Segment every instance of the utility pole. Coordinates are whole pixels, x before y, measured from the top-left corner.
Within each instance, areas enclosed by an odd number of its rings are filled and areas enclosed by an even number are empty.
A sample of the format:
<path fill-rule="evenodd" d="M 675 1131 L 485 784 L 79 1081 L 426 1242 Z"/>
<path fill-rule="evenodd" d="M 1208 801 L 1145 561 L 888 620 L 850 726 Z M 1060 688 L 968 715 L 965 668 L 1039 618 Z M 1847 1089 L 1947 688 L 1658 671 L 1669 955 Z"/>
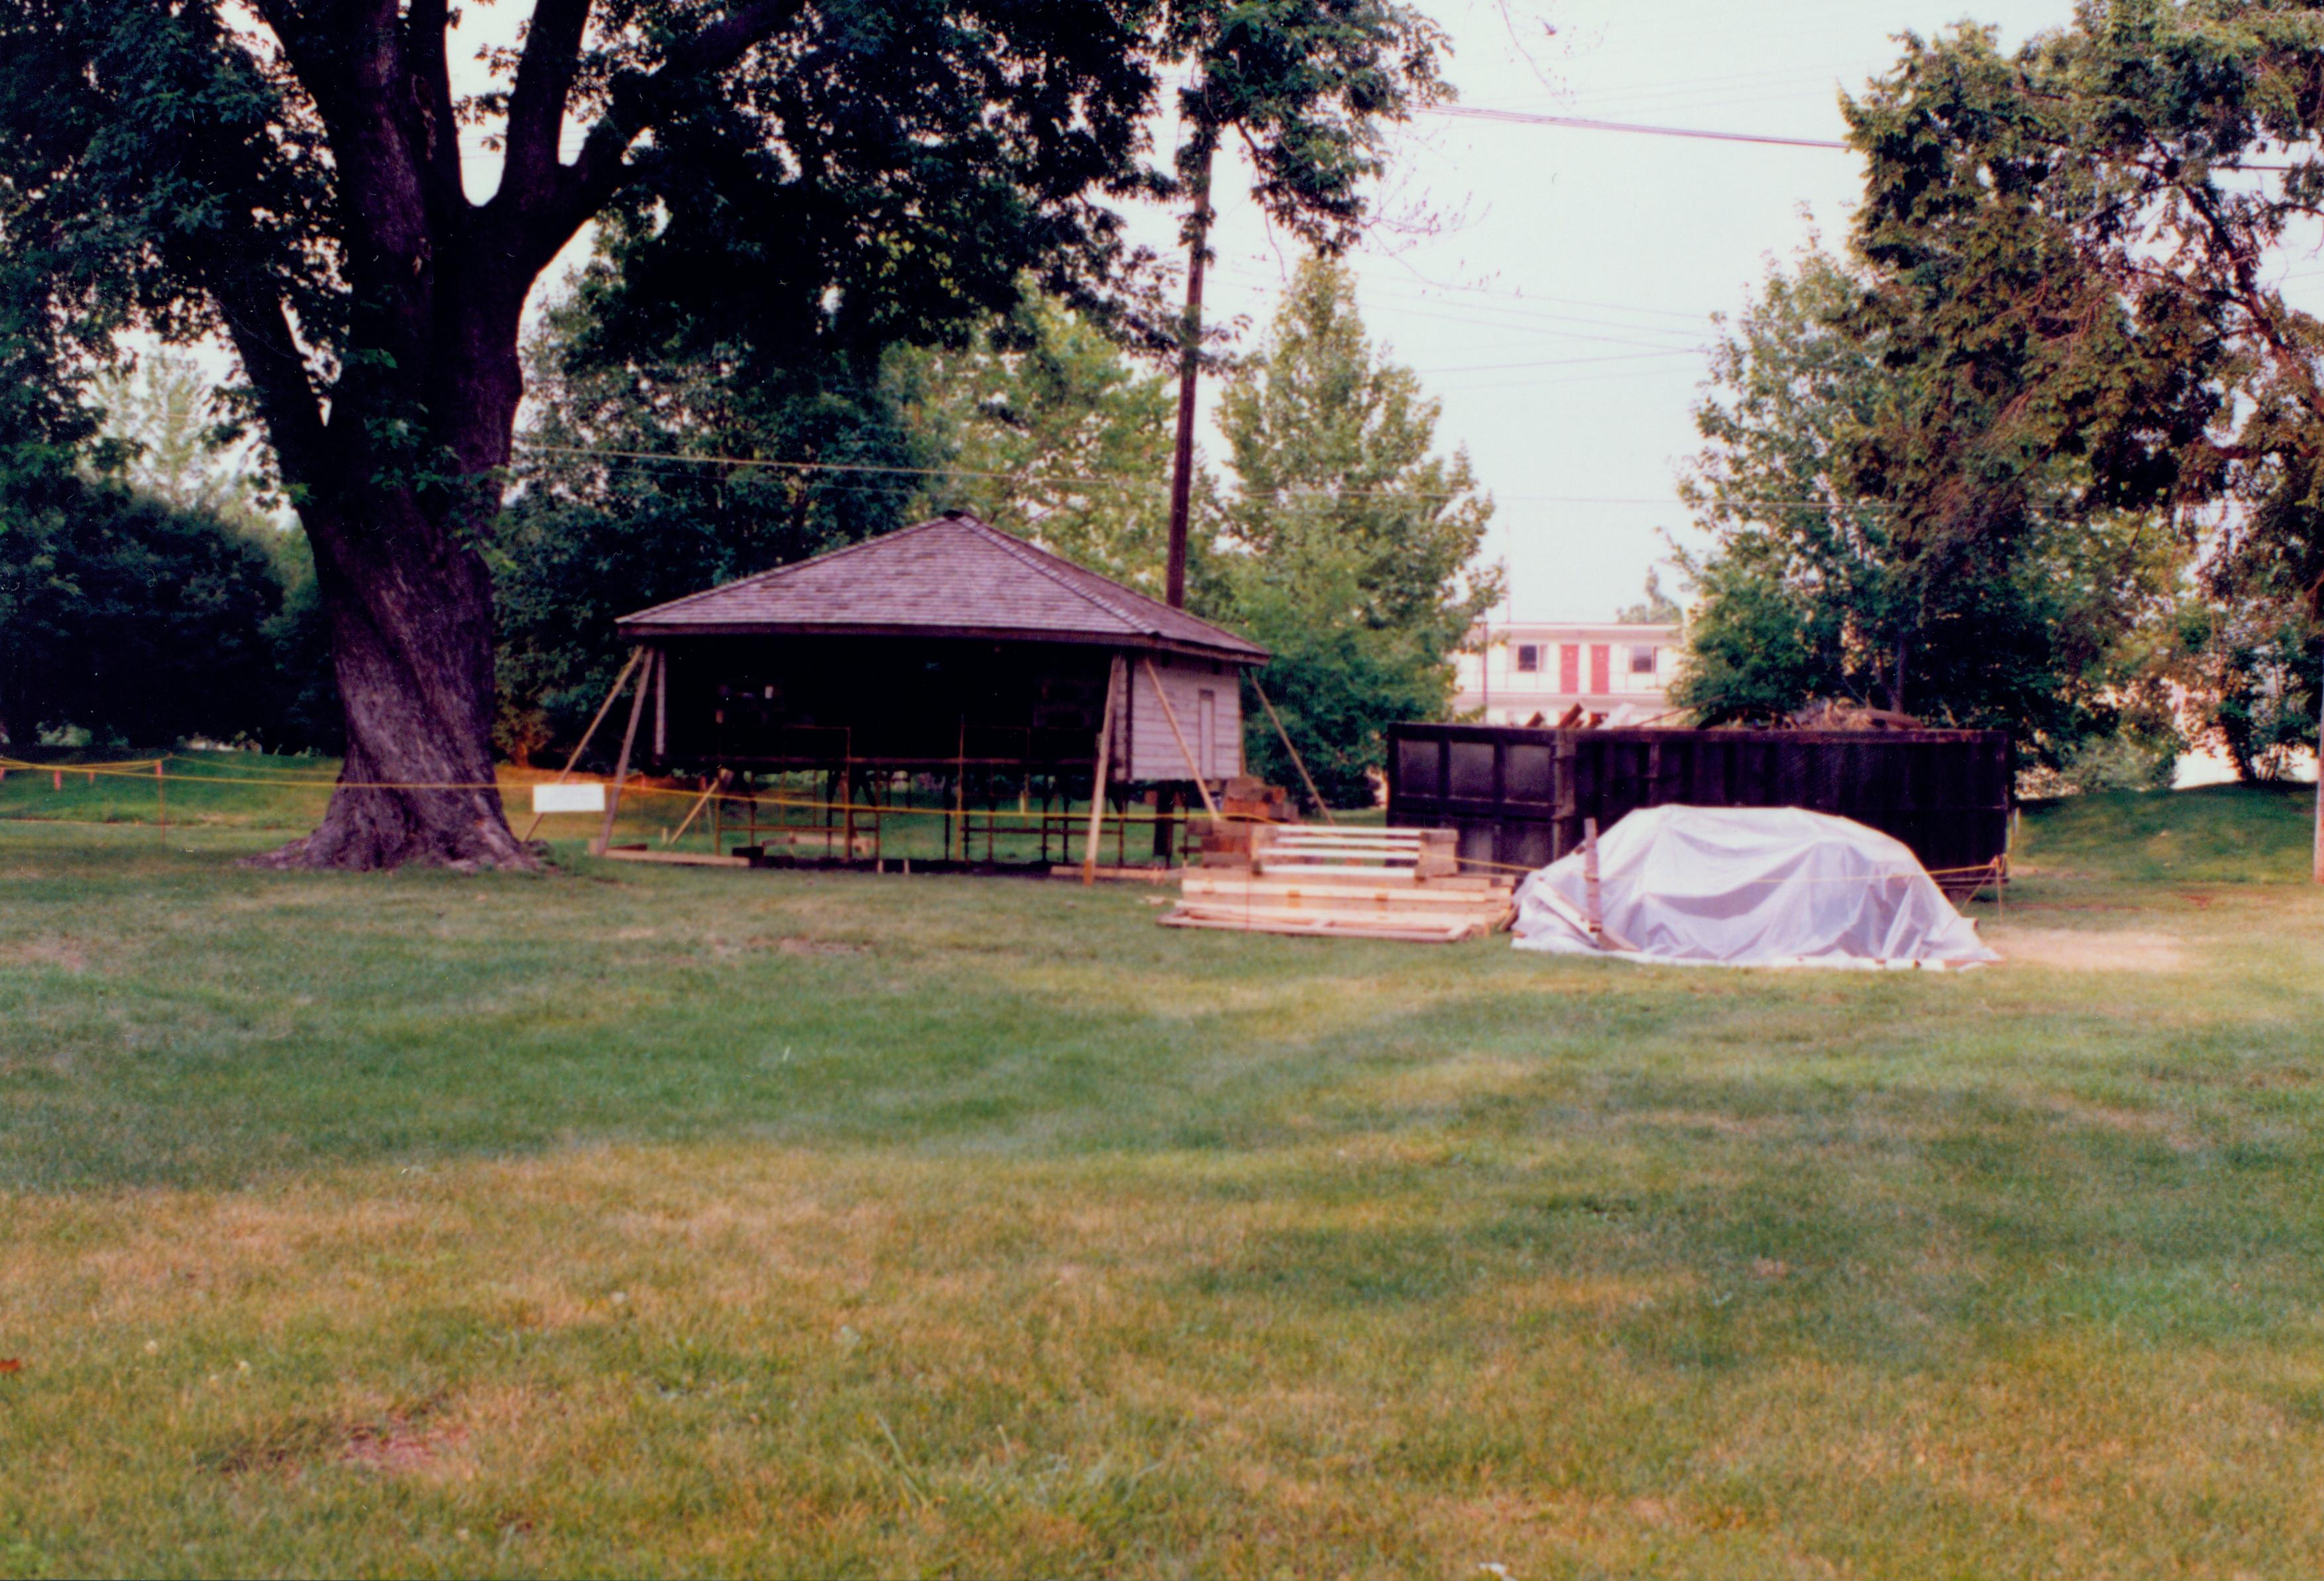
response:
<path fill-rule="evenodd" d="M 1217 138 L 1216 129 L 1206 121 L 1197 119 L 1194 127 L 1195 165 L 1193 182 L 1194 208 L 1186 225 L 1189 251 L 1186 304 L 1181 324 L 1179 383 L 1170 503 L 1165 599 L 1170 607 L 1182 608 L 1185 602 L 1193 454 L 1201 354 L 1202 307 L 1208 233 L 1213 218 L 1210 198 L 1211 175 Z"/>

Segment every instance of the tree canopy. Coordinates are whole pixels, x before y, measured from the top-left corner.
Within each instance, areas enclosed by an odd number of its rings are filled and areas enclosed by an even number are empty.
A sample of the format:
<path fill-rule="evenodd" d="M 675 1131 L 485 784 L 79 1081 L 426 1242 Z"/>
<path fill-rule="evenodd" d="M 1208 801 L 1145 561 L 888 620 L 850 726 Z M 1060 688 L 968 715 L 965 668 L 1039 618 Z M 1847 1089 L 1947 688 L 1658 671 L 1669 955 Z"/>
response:
<path fill-rule="evenodd" d="M 1811 250 L 1792 271 L 1778 271 L 1714 350 L 1711 388 L 1696 413 L 1706 443 L 1683 489 L 1714 547 L 1689 563 L 1701 595 L 1690 626 L 1690 654 L 1673 698 L 1706 723 L 1779 719 L 1818 699 L 1856 700 L 1949 725 L 2015 729 L 2030 762 L 2061 764 L 2087 739 L 2131 722 L 2151 734 L 2168 734 L 2153 633 L 2171 622 L 2186 559 L 2182 539 L 2155 513 L 2105 508 L 2087 485 L 2088 460 L 2068 454 L 2025 454 L 1980 470 L 1959 451 L 1987 441 L 1961 414 L 1961 397 L 1927 364 L 1948 342 L 1882 298 L 1886 273 Z M 1939 501 L 1987 485 L 1971 517 L 1947 517 Z M 1894 447 L 1902 435 L 1939 436 L 1917 453 Z M 2006 405 L 2015 392 L 1997 381 L 1981 399 Z"/>
<path fill-rule="evenodd" d="M 2324 11 L 2269 0 L 2085 0 L 2071 23 L 2004 52 L 1989 30 L 1966 26 L 1932 40 L 1908 35 L 1900 64 L 1847 109 L 1868 175 L 1855 245 L 1878 279 L 1862 317 L 1893 337 L 1883 356 L 1924 392 L 1916 418 L 1886 425 L 1886 469 L 1917 503 L 1898 519 L 1915 542 L 1987 534 L 2014 519 L 2025 480 L 2056 473 L 2047 458 L 2070 457 L 2078 509 L 2153 512 L 2200 527 L 2210 614 L 2193 625 L 2193 676 L 2227 698 L 2264 648 L 2287 663 L 2306 638 L 2258 640 L 2246 614 L 2264 605 L 2274 626 L 2312 622 L 2324 601 L 2324 387 L 2318 382 L 2324 322 L 2289 299 L 2273 261 L 2324 218 L 2324 98 L 2314 87 L 2324 52 Z"/>

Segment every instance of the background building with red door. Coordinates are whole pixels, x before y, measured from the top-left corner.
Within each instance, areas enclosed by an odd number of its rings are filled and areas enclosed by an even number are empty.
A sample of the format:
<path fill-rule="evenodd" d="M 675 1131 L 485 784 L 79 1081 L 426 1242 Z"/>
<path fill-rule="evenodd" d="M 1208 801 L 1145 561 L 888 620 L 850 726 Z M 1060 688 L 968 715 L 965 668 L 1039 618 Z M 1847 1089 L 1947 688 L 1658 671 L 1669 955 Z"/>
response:
<path fill-rule="evenodd" d="M 1498 623 L 1480 630 L 1471 650 L 1458 655 L 1454 715 L 1492 724 L 1555 723 L 1576 705 L 1610 727 L 1683 723 L 1671 713 L 1665 694 L 1676 672 L 1683 640 L 1679 625 L 1574 622 Z"/>

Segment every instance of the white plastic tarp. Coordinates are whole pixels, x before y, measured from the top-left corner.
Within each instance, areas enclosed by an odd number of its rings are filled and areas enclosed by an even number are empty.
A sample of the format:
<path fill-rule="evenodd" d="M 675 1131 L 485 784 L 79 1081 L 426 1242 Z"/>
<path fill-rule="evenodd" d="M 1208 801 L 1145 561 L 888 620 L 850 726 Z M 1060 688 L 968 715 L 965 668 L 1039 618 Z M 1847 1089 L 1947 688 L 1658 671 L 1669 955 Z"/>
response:
<path fill-rule="evenodd" d="M 1912 850 L 1895 839 L 1848 819 L 1796 809 L 1663 806 L 1632 812 L 1598 839 L 1602 945 L 1590 935 L 1583 852 L 1577 850 L 1528 877 L 1517 889 L 1517 949 L 1683 964 L 1744 966 L 1813 966 L 1868 969 L 1962 967 L 1998 961 L 1920 866 Z"/>

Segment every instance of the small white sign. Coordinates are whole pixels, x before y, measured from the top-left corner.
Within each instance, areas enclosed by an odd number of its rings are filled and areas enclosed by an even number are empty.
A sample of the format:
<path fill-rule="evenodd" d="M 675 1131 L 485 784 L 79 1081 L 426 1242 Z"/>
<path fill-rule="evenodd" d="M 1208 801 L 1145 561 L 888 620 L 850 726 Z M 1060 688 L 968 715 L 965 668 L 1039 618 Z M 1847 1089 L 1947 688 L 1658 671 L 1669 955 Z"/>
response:
<path fill-rule="evenodd" d="M 569 784 L 540 784 L 533 786 L 533 810 L 536 814 L 576 813 L 602 813 L 605 807 L 605 786 L 601 783 L 573 783 Z"/>

